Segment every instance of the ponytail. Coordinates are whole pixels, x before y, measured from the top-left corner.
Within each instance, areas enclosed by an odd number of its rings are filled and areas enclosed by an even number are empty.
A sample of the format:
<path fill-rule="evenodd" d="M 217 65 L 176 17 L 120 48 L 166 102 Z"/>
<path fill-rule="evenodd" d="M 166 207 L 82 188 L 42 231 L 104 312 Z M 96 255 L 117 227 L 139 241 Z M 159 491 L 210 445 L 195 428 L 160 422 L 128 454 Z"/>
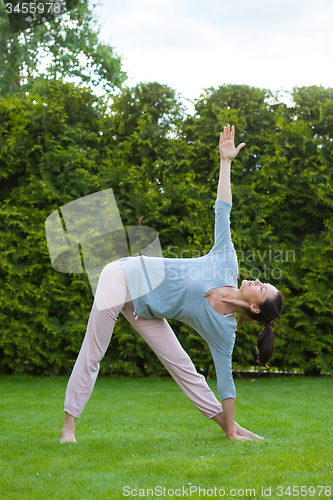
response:
<path fill-rule="evenodd" d="M 273 299 L 267 299 L 258 305 L 260 311 L 258 314 L 254 313 L 249 309 L 244 309 L 247 316 L 255 321 L 259 321 L 265 324 L 264 330 L 259 335 L 256 340 L 258 358 L 256 362 L 268 368 L 266 364 L 274 354 L 274 334 L 271 322 L 276 318 L 280 317 L 283 306 L 283 296 L 279 290 Z M 244 322 L 244 317 L 242 313 L 239 323 Z"/>
<path fill-rule="evenodd" d="M 266 364 L 271 358 L 274 353 L 274 334 L 273 329 L 271 323 L 266 323 L 263 331 L 259 335 L 256 340 L 258 357 L 257 362 L 262 365 L 268 368 Z"/>

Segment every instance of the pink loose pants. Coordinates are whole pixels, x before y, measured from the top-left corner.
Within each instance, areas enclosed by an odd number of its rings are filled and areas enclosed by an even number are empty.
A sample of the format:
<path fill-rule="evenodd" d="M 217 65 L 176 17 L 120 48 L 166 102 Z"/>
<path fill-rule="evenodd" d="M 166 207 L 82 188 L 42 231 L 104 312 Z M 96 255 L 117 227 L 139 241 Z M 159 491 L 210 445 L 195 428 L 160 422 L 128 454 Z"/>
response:
<path fill-rule="evenodd" d="M 83 343 L 67 386 L 64 411 L 76 418 L 80 416 L 92 392 L 99 370 L 99 363 L 102 359 L 110 343 L 115 322 L 121 310 L 127 319 L 153 350 L 170 374 L 194 405 L 206 418 L 210 419 L 223 411 L 222 406 L 208 386 L 204 377 L 197 372 L 191 360 L 180 344 L 173 331 L 166 320 L 161 318 L 152 318 L 146 319 L 137 316 L 131 299 L 123 272 L 119 261 L 113 261 L 104 268 L 100 276 Z"/>

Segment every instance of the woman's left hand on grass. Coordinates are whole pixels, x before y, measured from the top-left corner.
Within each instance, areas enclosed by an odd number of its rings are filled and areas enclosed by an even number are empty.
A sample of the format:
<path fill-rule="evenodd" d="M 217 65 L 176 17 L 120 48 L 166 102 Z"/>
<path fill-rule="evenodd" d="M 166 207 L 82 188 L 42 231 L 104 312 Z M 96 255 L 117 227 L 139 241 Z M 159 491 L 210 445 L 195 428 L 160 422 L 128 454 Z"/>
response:
<path fill-rule="evenodd" d="M 247 438 L 251 440 L 263 440 L 265 439 L 256 434 L 249 431 L 244 428 L 242 428 L 239 424 L 235 423 L 236 433 L 240 436 L 246 437 Z"/>

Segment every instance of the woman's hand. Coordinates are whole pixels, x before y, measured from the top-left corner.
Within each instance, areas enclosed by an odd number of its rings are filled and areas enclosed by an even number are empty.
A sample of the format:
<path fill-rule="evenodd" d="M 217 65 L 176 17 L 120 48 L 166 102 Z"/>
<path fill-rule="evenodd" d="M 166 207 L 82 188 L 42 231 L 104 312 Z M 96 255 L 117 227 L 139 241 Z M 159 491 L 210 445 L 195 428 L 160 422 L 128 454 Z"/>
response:
<path fill-rule="evenodd" d="M 250 440 L 259 440 L 257 441 L 266 440 L 260 436 L 245 429 L 235 422 L 235 427 L 237 435 L 242 436 Z"/>
<path fill-rule="evenodd" d="M 241 434 L 235 433 L 234 434 L 227 436 L 229 440 L 246 441 L 251 441 L 252 439 L 252 438 L 240 435 Z"/>
<path fill-rule="evenodd" d="M 221 160 L 232 160 L 238 153 L 243 146 L 245 146 L 245 143 L 241 143 L 236 149 L 234 144 L 235 128 L 236 127 L 232 126 L 230 131 L 230 125 L 225 126 L 223 131 L 220 135 L 219 150 L 220 152 Z"/>
<path fill-rule="evenodd" d="M 223 430 L 225 433 L 227 438 L 241 441 L 250 440 L 256 440 L 260 441 L 265 439 L 249 431 L 242 427 L 236 422 L 234 422 L 234 426 L 232 430 L 228 435 L 227 425 L 224 411 L 212 418 Z M 226 404 L 230 406 L 230 402 Z"/>

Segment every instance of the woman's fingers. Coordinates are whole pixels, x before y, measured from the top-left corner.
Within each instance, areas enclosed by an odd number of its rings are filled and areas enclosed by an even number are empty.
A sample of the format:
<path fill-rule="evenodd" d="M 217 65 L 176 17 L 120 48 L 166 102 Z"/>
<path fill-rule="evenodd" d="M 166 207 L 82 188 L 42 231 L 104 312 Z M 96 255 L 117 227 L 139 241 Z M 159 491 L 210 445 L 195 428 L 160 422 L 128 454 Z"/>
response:
<path fill-rule="evenodd" d="M 236 148 L 237 150 L 237 152 L 239 152 L 241 148 L 245 146 L 245 143 L 243 143 L 239 144 L 240 145 Z"/>
<path fill-rule="evenodd" d="M 234 142 L 235 131 L 235 127 L 233 125 L 231 128 L 229 124 L 224 127 L 222 132 L 220 134 L 219 148 L 221 159 L 221 161 L 226 159 L 233 160 L 238 153 L 245 145 L 245 143 L 240 143 L 236 149 Z"/>
<path fill-rule="evenodd" d="M 225 127 L 226 133 L 226 140 L 229 140 L 230 138 L 230 126 L 229 124 Z"/>
<path fill-rule="evenodd" d="M 223 149 L 223 159 L 228 157 L 232 159 L 236 156 L 241 149 L 245 146 L 245 143 L 240 143 L 236 148 L 234 144 L 235 130 L 234 126 L 230 127 L 230 123 L 226 126 L 224 126 L 223 130 L 220 134 L 220 138 L 219 145 L 221 155 Z"/>
<path fill-rule="evenodd" d="M 236 434 L 236 435 L 231 438 L 231 439 L 239 441 L 249 441 L 253 440 L 249 437 L 243 436 Z"/>
<path fill-rule="evenodd" d="M 247 429 L 240 427 L 237 423 L 236 427 L 236 431 L 238 435 L 247 437 L 248 438 L 258 440 L 265 440 L 265 439 L 255 434 L 250 431 L 246 430 Z"/>
<path fill-rule="evenodd" d="M 220 135 L 220 142 L 226 141 L 229 140 L 234 140 L 235 132 L 235 128 L 233 125 L 230 129 L 230 124 L 226 125 Z"/>

